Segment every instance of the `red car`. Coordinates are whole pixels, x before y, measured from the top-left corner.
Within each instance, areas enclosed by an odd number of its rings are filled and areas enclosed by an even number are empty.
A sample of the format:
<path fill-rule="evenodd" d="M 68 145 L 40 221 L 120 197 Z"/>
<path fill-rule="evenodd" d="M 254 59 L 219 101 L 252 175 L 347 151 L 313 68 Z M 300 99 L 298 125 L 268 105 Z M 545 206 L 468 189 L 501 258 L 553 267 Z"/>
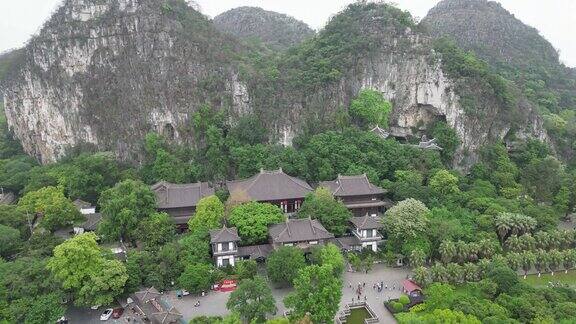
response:
<path fill-rule="evenodd" d="M 121 307 L 113 309 L 112 317 L 115 319 L 117 319 L 121 317 L 124 311 L 124 308 Z"/>

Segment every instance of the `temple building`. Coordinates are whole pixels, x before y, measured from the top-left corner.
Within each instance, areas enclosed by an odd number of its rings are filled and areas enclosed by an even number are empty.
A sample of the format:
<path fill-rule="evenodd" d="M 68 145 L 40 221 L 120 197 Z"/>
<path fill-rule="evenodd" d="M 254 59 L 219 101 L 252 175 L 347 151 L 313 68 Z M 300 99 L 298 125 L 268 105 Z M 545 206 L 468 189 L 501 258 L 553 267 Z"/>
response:
<path fill-rule="evenodd" d="M 195 212 L 198 203 L 202 198 L 215 194 L 214 190 L 207 182 L 202 182 L 187 184 L 173 184 L 165 181 L 161 181 L 150 188 L 154 191 L 156 197 L 157 207 L 158 211 L 168 213 L 172 218 L 181 232 L 187 229 L 187 222 Z"/>
<path fill-rule="evenodd" d="M 234 266 L 238 260 L 247 259 L 252 259 L 260 262 L 265 260 L 272 251 L 283 246 L 292 246 L 300 248 L 305 252 L 309 252 L 310 248 L 318 245 L 322 245 L 333 239 L 334 235 L 326 230 L 318 221 L 307 218 L 308 219 L 288 219 L 282 223 L 270 225 L 268 229 L 269 239 L 269 243 L 265 244 L 246 246 L 238 246 L 240 238 L 235 227 L 229 228 L 224 226 L 223 228 L 210 231 L 210 240 L 213 256 L 216 266 L 220 267 L 229 265 Z"/>
<path fill-rule="evenodd" d="M 213 256 L 218 267 L 230 265 L 234 267 L 238 252 L 238 243 L 240 238 L 235 227 L 229 228 L 225 226 L 220 229 L 210 231 L 210 240 Z"/>
<path fill-rule="evenodd" d="M 320 183 L 320 186 L 328 188 L 336 198 L 340 199 L 353 214 L 355 216 L 376 216 L 392 205 L 390 201 L 384 198 L 385 190 L 370 183 L 366 174 L 355 176 L 346 176 L 338 175 L 337 179 L 332 181 L 325 181 Z"/>
<path fill-rule="evenodd" d="M 360 251 L 364 249 L 369 249 L 375 252 L 378 252 L 378 246 L 383 241 L 383 237 L 380 235 L 379 231 L 383 226 L 379 218 L 371 216 L 363 216 L 361 217 L 352 217 L 350 220 L 352 236 L 342 237 L 333 239 L 332 242 L 345 251 Z"/>
<path fill-rule="evenodd" d="M 387 139 L 390 135 L 391 134 L 387 131 L 381 128 L 377 125 L 375 127 L 370 130 L 370 132 L 374 133 L 374 134 L 383 139 Z"/>
<path fill-rule="evenodd" d="M 305 250 L 315 245 L 322 245 L 328 240 L 334 238 L 334 235 L 326 230 L 318 220 L 307 218 L 303 219 L 287 219 L 285 222 L 271 225 L 269 229 L 270 242 L 275 250 L 276 249 L 282 246 L 295 246 Z"/>
<path fill-rule="evenodd" d="M 271 171 L 262 170 L 257 174 L 247 179 L 243 180 L 227 181 L 226 185 L 230 194 L 231 199 L 235 199 L 241 201 L 253 201 L 269 203 L 276 205 L 286 214 L 292 214 L 298 211 L 303 202 L 305 197 L 313 190 L 305 181 L 288 175 L 280 169 L 279 170 Z"/>

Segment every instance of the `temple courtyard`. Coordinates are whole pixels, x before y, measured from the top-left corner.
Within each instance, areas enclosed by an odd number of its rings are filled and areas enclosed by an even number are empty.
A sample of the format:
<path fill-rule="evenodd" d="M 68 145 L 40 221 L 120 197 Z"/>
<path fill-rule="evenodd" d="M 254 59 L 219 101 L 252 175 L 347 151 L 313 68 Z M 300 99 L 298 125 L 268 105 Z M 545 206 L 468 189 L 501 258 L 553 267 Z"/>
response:
<path fill-rule="evenodd" d="M 343 286 L 339 314 L 346 304 L 358 299 L 357 290 L 359 284 L 362 288 L 361 300 L 365 300 L 375 312 L 381 323 L 395 323 L 394 316 L 384 307 L 383 302 L 391 298 L 397 298 L 402 294 L 401 290 L 402 282 L 412 272 L 406 268 L 391 268 L 377 263 L 372 270 L 367 273 L 361 272 L 345 272 L 343 276 Z M 194 317 L 203 316 L 224 316 L 229 313 L 225 306 L 231 292 L 218 292 L 210 291 L 203 297 L 195 296 L 191 295 L 178 299 L 174 291 L 165 293 L 166 299 L 182 313 L 184 321 L 188 321 Z M 272 288 L 272 293 L 275 299 L 278 310 L 276 316 L 282 316 L 286 310 L 283 303 L 283 299 L 292 289 L 280 289 Z M 385 288 L 380 292 L 373 288 L 375 284 L 383 282 Z M 200 306 L 196 307 L 194 305 L 196 301 L 200 301 Z"/>

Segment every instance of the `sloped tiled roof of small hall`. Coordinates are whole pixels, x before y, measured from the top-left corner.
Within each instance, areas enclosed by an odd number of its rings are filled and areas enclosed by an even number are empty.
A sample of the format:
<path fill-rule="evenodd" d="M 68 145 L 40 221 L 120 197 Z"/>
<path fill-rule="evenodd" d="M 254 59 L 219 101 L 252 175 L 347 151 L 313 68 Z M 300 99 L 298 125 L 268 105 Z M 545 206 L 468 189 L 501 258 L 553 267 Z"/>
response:
<path fill-rule="evenodd" d="M 164 181 L 160 181 L 150 188 L 155 192 L 158 208 L 168 208 L 191 207 L 196 206 L 200 199 L 212 195 L 215 193 L 214 189 L 210 187 L 208 183 L 203 182 L 184 184 L 175 184 Z"/>
<path fill-rule="evenodd" d="M 346 176 L 338 175 L 337 179 L 330 181 L 324 181 L 320 183 L 320 186 L 330 189 L 334 196 L 348 196 L 369 195 L 382 194 L 386 192 L 385 190 L 370 183 L 369 179 L 367 177 L 365 173 L 361 175 L 353 176 Z"/>
<path fill-rule="evenodd" d="M 269 171 L 262 170 L 257 174 L 247 179 L 243 180 L 227 181 L 227 186 L 230 193 L 239 192 L 243 192 L 247 195 L 249 199 L 256 201 L 271 201 L 287 199 L 294 199 L 303 198 L 313 190 L 310 185 L 303 180 L 288 175 L 281 170 Z"/>

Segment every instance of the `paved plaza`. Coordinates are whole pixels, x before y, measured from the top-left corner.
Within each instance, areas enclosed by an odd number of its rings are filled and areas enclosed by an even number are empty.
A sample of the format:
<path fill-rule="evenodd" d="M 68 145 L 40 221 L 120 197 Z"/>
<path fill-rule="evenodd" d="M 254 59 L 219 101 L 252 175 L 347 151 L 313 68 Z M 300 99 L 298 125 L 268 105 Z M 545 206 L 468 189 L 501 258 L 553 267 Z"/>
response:
<path fill-rule="evenodd" d="M 381 323 L 396 323 L 393 317 L 384 306 L 382 303 L 390 298 L 398 298 L 401 294 L 401 285 L 406 276 L 410 274 L 410 270 L 405 268 L 392 268 L 377 264 L 369 273 L 359 272 L 345 272 L 343 276 L 343 295 L 340 305 L 340 310 L 344 309 L 345 304 L 352 302 L 353 298 L 357 299 L 358 295 L 356 294 L 358 283 L 363 287 L 362 291 L 361 300 L 365 297 L 367 302 L 377 315 Z M 179 299 L 176 297 L 175 292 L 167 292 L 165 296 L 169 301 L 173 305 L 183 314 L 183 318 L 186 322 L 195 317 L 202 316 L 224 316 L 229 313 L 225 306 L 231 292 L 218 292 L 210 291 L 206 296 L 202 297 L 189 295 Z M 286 309 L 283 303 L 283 299 L 292 289 L 277 289 L 273 288 L 272 293 L 275 299 L 278 310 L 276 316 L 282 316 Z M 379 293 L 372 286 L 378 282 L 383 282 L 389 289 L 384 289 Z M 194 307 L 195 302 L 200 300 L 200 307 Z"/>
<path fill-rule="evenodd" d="M 377 264 L 369 273 L 357 272 L 346 272 L 343 277 L 344 286 L 342 299 L 340 303 L 340 310 L 344 309 L 345 304 L 352 302 L 354 300 L 358 301 L 357 289 L 358 285 L 362 286 L 362 294 L 360 298 L 362 301 L 366 296 L 366 301 L 374 311 L 378 317 L 381 323 L 396 323 L 392 314 L 384 307 L 383 302 L 389 299 L 397 298 L 402 294 L 401 290 L 402 282 L 412 272 L 406 268 L 392 268 Z M 373 284 L 383 282 L 385 288 L 380 292 L 373 288 Z"/>

